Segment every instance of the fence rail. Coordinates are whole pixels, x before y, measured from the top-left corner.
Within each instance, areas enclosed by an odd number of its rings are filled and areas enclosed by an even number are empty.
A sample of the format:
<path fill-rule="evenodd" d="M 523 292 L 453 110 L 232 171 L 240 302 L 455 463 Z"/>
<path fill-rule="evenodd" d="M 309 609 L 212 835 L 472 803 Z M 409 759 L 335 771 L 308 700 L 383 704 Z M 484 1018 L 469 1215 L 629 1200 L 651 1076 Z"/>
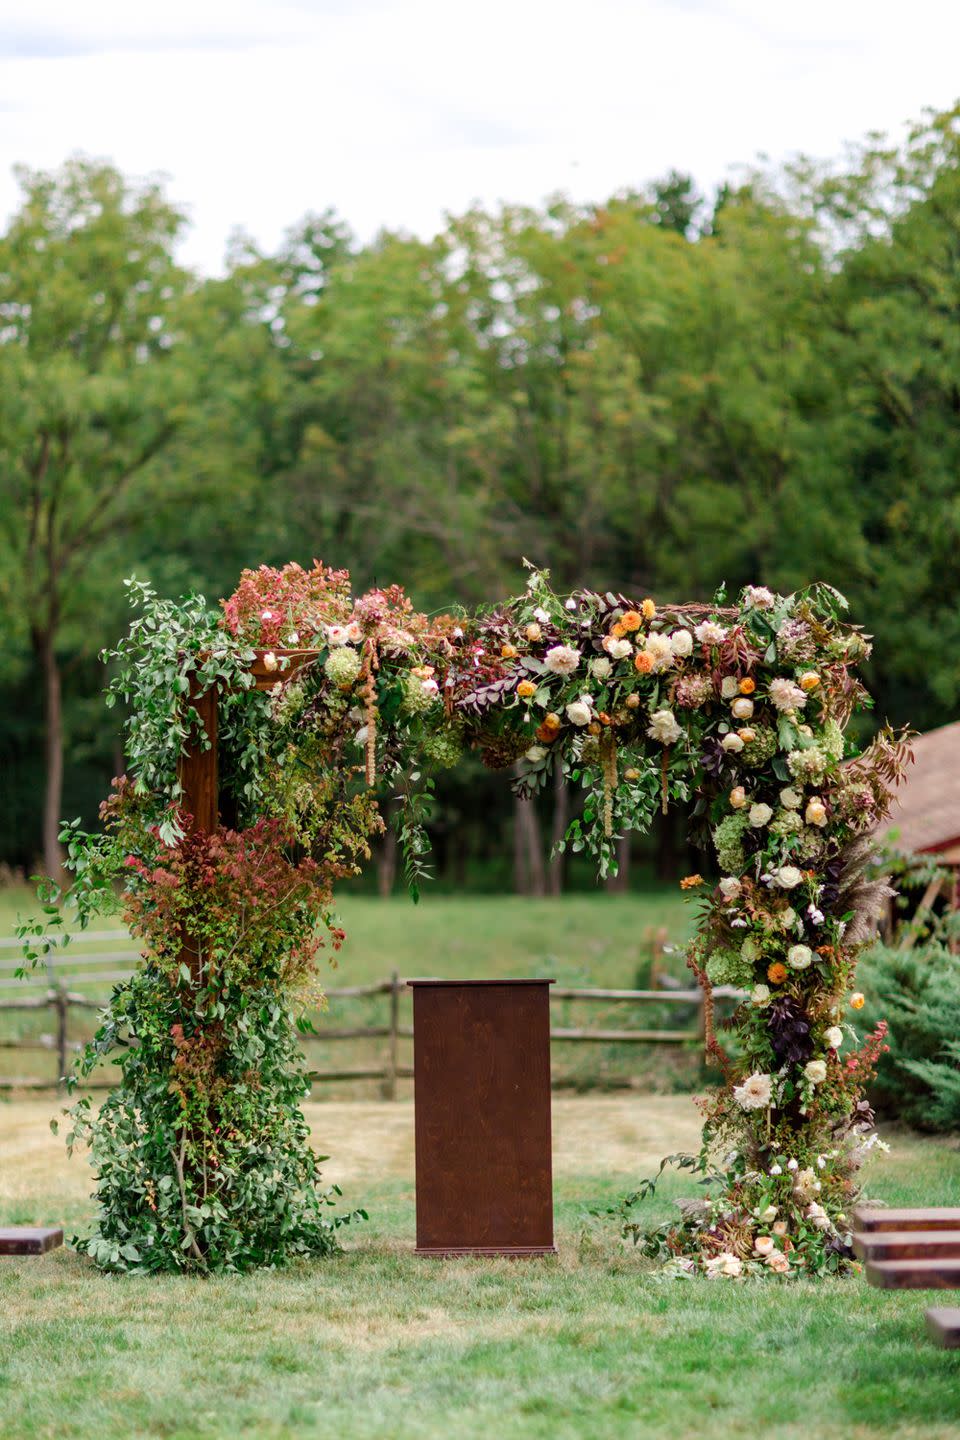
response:
<path fill-rule="evenodd" d="M 0 1038 L 0 1051 L 39 1052 L 56 1056 L 56 1075 L 45 1079 L 37 1076 L 0 1076 L 0 1091 L 52 1089 L 63 1085 L 69 1059 L 84 1047 L 69 1037 L 70 1014 L 73 1010 L 101 1011 L 106 1000 L 75 988 L 81 985 L 117 982 L 128 978 L 140 952 L 132 950 L 81 953 L 70 948 L 58 973 L 53 964 L 22 977 L 0 978 L 0 987 L 19 987 L 19 998 L 0 998 L 0 1014 L 51 1011 L 54 1019 L 54 1033 L 30 1038 Z M 385 1098 L 397 1098 L 397 1081 L 413 1077 L 413 1068 L 400 1062 L 400 1042 L 413 1038 L 413 1026 L 401 1023 L 400 1002 L 408 983 L 396 973 L 373 983 L 335 988 L 326 992 L 329 1001 L 368 999 L 384 995 L 390 997 L 388 1022 L 370 1025 L 318 1027 L 301 1035 L 305 1044 L 366 1040 L 387 1041 L 382 1063 L 307 1071 L 311 1083 L 342 1081 L 379 1081 Z M 703 1039 L 705 1016 L 704 994 L 699 987 L 639 990 L 553 986 L 550 1001 L 601 1002 L 611 1005 L 653 1005 L 675 1007 L 697 1017 L 693 1028 L 646 1028 L 642 1029 L 560 1025 L 551 1028 L 551 1039 L 557 1043 L 691 1045 Z M 97 943 L 128 938 L 121 931 L 85 934 L 84 941 Z M 715 1000 L 741 1000 L 745 993 L 725 985 L 712 991 Z M 0 959 L 0 971 L 16 971 L 22 961 Z M 112 1081 L 87 1081 L 85 1089 L 110 1088 Z M 14 948 L 23 942 L 0 937 L 0 950 Z M 100 969 L 101 964 L 116 964 L 129 961 L 125 969 Z"/>

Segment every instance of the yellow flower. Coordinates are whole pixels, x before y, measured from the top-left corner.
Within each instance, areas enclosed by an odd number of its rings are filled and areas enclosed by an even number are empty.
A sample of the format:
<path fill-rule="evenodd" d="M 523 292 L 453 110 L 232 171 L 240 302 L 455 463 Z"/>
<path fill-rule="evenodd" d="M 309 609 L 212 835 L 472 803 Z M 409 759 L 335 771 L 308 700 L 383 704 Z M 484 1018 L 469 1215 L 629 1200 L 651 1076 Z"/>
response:
<path fill-rule="evenodd" d="M 624 772 L 624 778 L 628 781 L 634 781 L 639 779 L 641 771 L 634 767 L 629 767 Z"/>
<path fill-rule="evenodd" d="M 655 603 L 651 598 L 645 598 L 640 607 L 643 618 L 651 620 L 657 615 L 657 609 Z"/>
<path fill-rule="evenodd" d="M 817 672 L 809 671 L 801 675 L 799 683 L 802 689 L 808 692 L 813 690 L 819 686 L 820 682 L 820 678 Z"/>
<path fill-rule="evenodd" d="M 755 681 L 750 677 L 745 677 L 739 681 L 739 689 L 741 694 L 746 695 L 750 695 L 755 691 L 756 687 Z"/>
<path fill-rule="evenodd" d="M 516 658 L 518 654 L 517 648 L 511 644 L 508 643 L 503 645 L 501 649 L 501 658 L 508 659 Z"/>
<path fill-rule="evenodd" d="M 850 998 L 850 1004 L 853 1009 L 858 1010 L 862 1009 L 865 1004 L 865 995 L 861 992 L 854 992 Z"/>
<path fill-rule="evenodd" d="M 516 693 L 522 698 L 529 698 L 536 694 L 537 686 L 532 680 L 524 679 L 519 682 L 516 688 Z"/>

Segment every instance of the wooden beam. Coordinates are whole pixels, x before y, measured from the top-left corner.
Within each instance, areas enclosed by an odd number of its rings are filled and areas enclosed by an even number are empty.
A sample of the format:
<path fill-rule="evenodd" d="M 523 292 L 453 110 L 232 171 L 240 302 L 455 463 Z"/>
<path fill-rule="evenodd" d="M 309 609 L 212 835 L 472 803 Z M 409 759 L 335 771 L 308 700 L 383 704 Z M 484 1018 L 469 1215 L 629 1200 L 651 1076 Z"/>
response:
<path fill-rule="evenodd" d="M 875 1261 L 919 1259 L 960 1259 L 960 1230 L 920 1231 L 880 1231 L 857 1234 L 853 1236 L 853 1249 L 858 1258 L 868 1262 Z"/>
<path fill-rule="evenodd" d="M 905 1289 L 960 1289 L 960 1259 L 902 1259 L 904 1260 L 868 1261 L 865 1268 L 866 1277 L 869 1283 L 880 1288 Z"/>

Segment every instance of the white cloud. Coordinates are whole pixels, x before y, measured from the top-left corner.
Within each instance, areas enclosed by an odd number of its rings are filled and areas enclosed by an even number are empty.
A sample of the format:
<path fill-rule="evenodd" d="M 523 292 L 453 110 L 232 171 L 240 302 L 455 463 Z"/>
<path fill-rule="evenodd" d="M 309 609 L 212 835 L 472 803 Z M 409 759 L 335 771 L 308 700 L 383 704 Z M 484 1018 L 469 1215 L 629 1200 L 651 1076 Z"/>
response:
<path fill-rule="evenodd" d="M 167 173 L 171 195 L 188 206 L 194 222 L 183 257 L 207 270 L 218 269 L 229 230 L 238 224 L 270 247 L 303 212 L 333 206 L 364 236 L 386 223 L 426 234 L 474 200 L 536 202 L 557 188 L 586 199 L 642 183 L 672 166 L 690 171 L 707 187 L 762 150 L 777 160 L 797 150 L 830 155 L 870 128 L 895 129 L 927 105 L 946 106 L 955 98 L 960 13 L 936 0 L 918 0 L 907 10 L 886 0 L 773 5 L 764 0 L 484 0 L 304 0 L 130 5 L 109 0 L 78 7 L 69 0 L 33 0 L 28 16 L 15 0 L 0 0 L 0 212 L 9 213 L 18 195 L 9 168 L 17 161 L 50 168 L 75 151 L 111 158 L 130 174 Z"/>

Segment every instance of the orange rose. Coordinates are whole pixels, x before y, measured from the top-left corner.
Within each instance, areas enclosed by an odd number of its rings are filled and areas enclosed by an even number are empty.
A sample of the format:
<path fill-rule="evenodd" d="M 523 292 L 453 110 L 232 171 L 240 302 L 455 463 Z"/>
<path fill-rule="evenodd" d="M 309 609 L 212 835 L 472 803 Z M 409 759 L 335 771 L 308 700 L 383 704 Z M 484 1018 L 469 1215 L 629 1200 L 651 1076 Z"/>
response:
<path fill-rule="evenodd" d="M 508 659 L 516 658 L 518 654 L 517 648 L 511 644 L 504 644 L 501 649 L 501 658 Z"/>
<path fill-rule="evenodd" d="M 767 976 L 768 980 L 774 984 L 780 984 L 787 978 L 788 972 L 786 966 L 779 962 L 774 962 L 768 967 Z"/>
<path fill-rule="evenodd" d="M 560 732 L 558 726 L 551 725 L 544 721 L 541 725 L 536 728 L 535 735 L 537 740 L 543 743 L 550 744 L 555 740 Z"/>
<path fill-rule="evenodd" d="M 635 610 L 629 610 L 623 614 L 619 623 L 623 628 L 623 632 L 628 633 L 633 632 L 639 629 L 642 623 L 642 617 L 640 613 Z"/>
<path fill-rule="evenodd" d="M 799 684 L 803 690 L 809 692 L 817 688 L 820 683 L 820 677 L 816 672 L 810 671 L 804 673 L 800 678 Z"/>
<path fill-rule="evenodd" d="M 745 677 L 739 681 L 739 689 L 741 694 L 746 695 L 750 695 L 755 691 L 756 687 L 755 681 L 750 677 Z"/>
<path fill-rule="evenodd" d="M 641 651 L 636 654 L 634 662 L 636 670 L 643 675 L 652 672 L 654 662 L 652 656 L 645 651 Z"/>
<path fill-rule="evenodd" d="M 853 1009 L 858 1010 L 862 1009 L 865 1004 L 865 995 L 861 992 L 854 992 L 850 997 L 850 1004 Z"/>
<path fill-rule="evenodd" d="M 535 683 L 528 679 L 522 679 L 516 687 L 516 693 L 522 698 L 529 698 L 536 694 L 537 687 Z"/>

